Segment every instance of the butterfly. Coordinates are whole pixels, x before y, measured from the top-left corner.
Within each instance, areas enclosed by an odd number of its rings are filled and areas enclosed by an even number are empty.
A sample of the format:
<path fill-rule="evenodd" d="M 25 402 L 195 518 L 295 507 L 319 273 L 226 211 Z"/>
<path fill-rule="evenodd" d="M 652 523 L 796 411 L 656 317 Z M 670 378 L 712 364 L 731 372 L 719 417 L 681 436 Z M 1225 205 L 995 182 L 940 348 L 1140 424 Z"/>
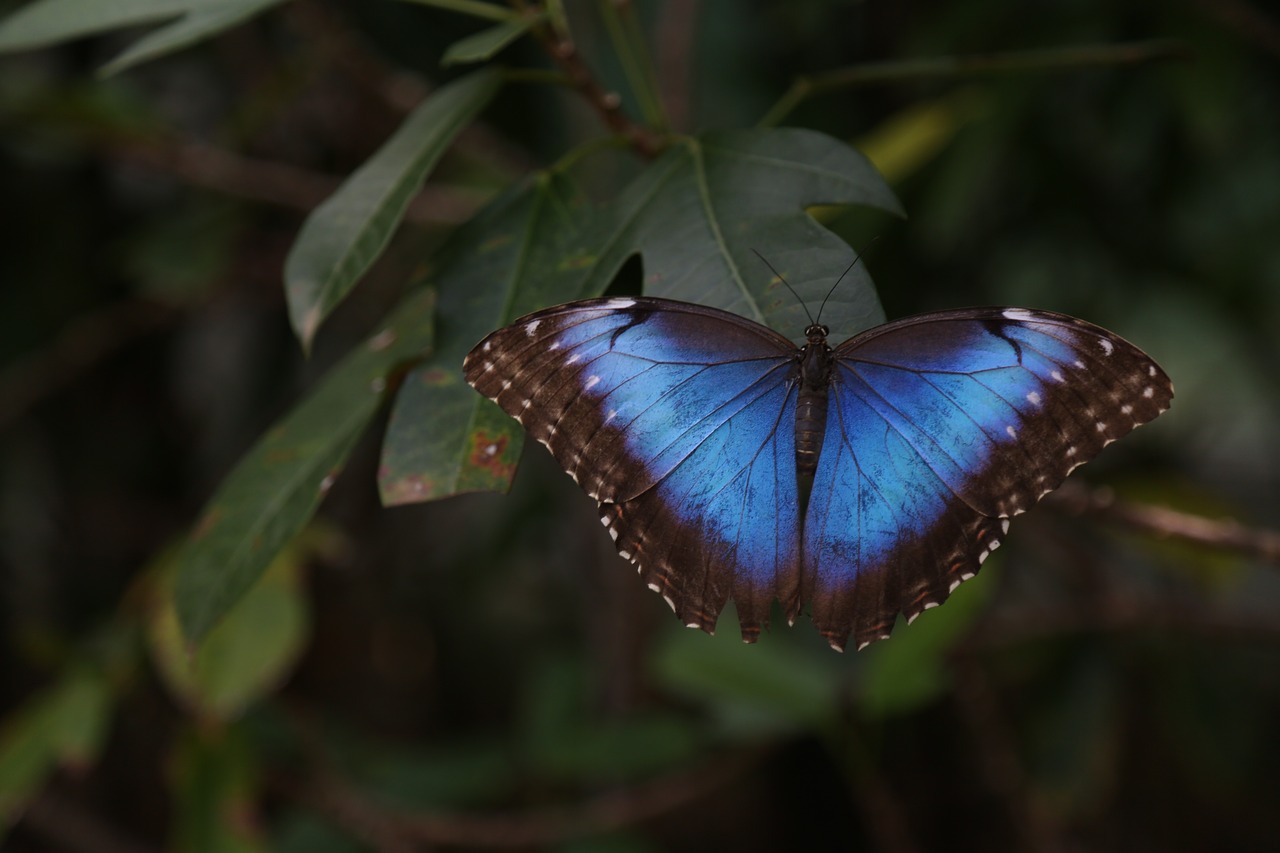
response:
<path fill-rule="evenodd" d="M 599 517 L 620 552 L 686 625 L 711 632 L 730 596 L 735 601 L 744 641 L 755 642 L 776 598 L 792 624 L 806 601 L 819 631 L 837 651 L 853 636 L 857 649 L 889 636 L 899 612 L 909 621 L 945 600 L 998 547 L 1012 517 L 1027 510 L 1103 447 L 1168 409 L 1174 393 L 1169 377 L 1144 351 L 1098 326 L 1062 314 L 1018 308 L 969 308 L 912 316 L 869 329 L 832 348 L 827 327 L 812 321 L 801 348 L 770 328 L 726 311 L 668 299 L 631 297 L 582 300 L 534 312 L 487 336 L 464 360 L 465 380 L 520 422 L 599 505 Z"/>

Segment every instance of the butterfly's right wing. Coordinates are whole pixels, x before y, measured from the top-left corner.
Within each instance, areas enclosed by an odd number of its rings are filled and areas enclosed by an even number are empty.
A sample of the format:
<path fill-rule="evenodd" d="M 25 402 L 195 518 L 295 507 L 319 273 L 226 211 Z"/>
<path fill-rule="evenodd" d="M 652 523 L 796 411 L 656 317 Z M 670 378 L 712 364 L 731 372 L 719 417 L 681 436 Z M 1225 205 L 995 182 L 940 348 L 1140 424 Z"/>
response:
<path fill-rule="evenodd" d="M 737 603 L 744 639 L 753 640 L 767 620 L 771 601 L 777 596 L 793 617 L 798 608 L 800 523 L 795 468 L 795 348 L 786 338 L 734 314 L 681 302 L 649 298 L 614 298 L 569 303 L 532 314 L 489 336 L 469 354 L 464 367 L 467 381 L 520 422 L 601 507 L 601 517 L 621 555 L 636 565 L 645 582 L 664 597 L 684 623 L 710 631 L 730 594 Z"/>
<path fill-rule="evenodd" d="M 812 598 L 815 623 L 833 645 L 840 647 L 851 630 L 858 647 L 887 636 L 899 611 L 909 619 L 942 602 L 960 582 L 973 576 L 1006 532 L 1010 518 L 1028 509 L 1106 445 L 1167 410 L 1174 392 L 1168 377 L 1143 351 L 1104 329 L 1066 315 L 1016 308 L 973 308 L 910 317 L 865 332 L 835 349 L 827 430 L 810 503 L 804 537 L 804 595 Z"/>

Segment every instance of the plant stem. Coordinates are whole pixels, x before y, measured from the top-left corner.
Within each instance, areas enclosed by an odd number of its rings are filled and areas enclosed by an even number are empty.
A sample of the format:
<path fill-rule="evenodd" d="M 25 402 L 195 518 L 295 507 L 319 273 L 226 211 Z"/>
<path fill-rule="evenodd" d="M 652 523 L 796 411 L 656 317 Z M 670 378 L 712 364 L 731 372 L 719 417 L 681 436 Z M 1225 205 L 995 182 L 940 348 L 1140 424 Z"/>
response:
<path fill-rule="evenodd" d="M 798 104 L 815 95 L 837 90 L 871 85 L 932 79 L 961 78 L 988 75 L 1135 64 L 1160 60 L 1189 58 L 1191 54 L 1183 43 L 1169 40 L 1158 40 L 1112 45 L 1089 45 L 1073 47 L 868 63 L 798 78 L 759 122 L 759 126 L 774 126 L 787 116 Z"/>

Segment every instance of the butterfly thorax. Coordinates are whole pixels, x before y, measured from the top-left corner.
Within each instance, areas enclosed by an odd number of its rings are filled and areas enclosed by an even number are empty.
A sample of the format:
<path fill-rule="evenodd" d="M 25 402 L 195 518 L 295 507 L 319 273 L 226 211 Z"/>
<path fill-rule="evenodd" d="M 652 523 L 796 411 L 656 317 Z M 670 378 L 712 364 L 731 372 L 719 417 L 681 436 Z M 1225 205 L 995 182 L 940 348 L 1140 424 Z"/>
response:
<path fill-rule="evenodd" d="M 813 324 L 806 329 L 807 342 L 799 354 L 800 391 L 796 413 L 796 462 L 798 475 L 803 478 L 811 478 L 816 469 L 826 427 L 828 390 L 831 368 L 831 349 L 825 341 L 829 331 L 825 325 Z"/>

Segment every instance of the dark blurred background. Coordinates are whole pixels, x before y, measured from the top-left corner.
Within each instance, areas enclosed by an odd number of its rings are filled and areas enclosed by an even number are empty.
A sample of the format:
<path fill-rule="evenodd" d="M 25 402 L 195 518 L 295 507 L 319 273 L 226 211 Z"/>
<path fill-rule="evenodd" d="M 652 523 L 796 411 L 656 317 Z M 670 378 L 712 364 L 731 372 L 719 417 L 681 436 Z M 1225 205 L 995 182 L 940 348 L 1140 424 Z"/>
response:
<path fill-rule="evenodd" d="M 166 560 L 216 486 L 252 442 L 402 296 L 439 243 L 509 180 L 602 133 L 592 114 L 565 91 L 524 87 L 504 95 L 447 158 L 391 247 L 304 359 L 286 321 L 280 268 L 304 216 L 383 140 L 439 73 L 440 52 L 477 23 L 410 3 L 301 0 L 187 51 L 102 80 L 94 72 L 139 34 L 131 31 L 0 58 L 0 710 L 0 806 L 14 850 L 332 850 L 494 847 L 634 851 L 701 848 L 1159 850 L 1280 848 L 1280 571 L 1257 556 L 1170 540 L 1046 506 L 1015 524 L 1006 545 L 950 603 L 864 653 L 835 656 L 808 625 L 774 629 L 755 647 L 741 648 L 730 608 L 715 639 L 684 630 L 615 556 L 586 499 L 536 445 L 528 450 L 511 495 L 470 495 L 412 508 L 381 509 L 375 487 L 380 428 L 367 435 L 241 646 L 195 688 L 175 677 L 171 617 L 164 604 Z M 1173 409 L 1076 475 L 1134 502 L 1262 529 L 1280 526 L 1280 13 L 1258 1 L 653 2 L 634 4 L 650 30 L 673 114 L 685 130 L 753 125 L 797 76 L 869 62 L 1172 39 L 1187 58 L 891 82 L 812 97 L 787 119 L 861 144 L 904 200 L 905 222 L 857 211 L 821 214 L 865 256 L 889 316 L 978 303 L 1064 310 L 1114 330 L 1150 352 L 1173 377 Z M 607 82 L 623 87 L 592 2 L 567 4 L 583 53 Z M 607 198 L 621 180 L 610 166 L 584 167 L 589 193 Z M 52 775 L 30 744 L 65 734 Z M 534 43 L 504 53 L 508 64 L 547 65 Z M 267 649 L 279 665 L 246 676 L 236 667 Z"/>

